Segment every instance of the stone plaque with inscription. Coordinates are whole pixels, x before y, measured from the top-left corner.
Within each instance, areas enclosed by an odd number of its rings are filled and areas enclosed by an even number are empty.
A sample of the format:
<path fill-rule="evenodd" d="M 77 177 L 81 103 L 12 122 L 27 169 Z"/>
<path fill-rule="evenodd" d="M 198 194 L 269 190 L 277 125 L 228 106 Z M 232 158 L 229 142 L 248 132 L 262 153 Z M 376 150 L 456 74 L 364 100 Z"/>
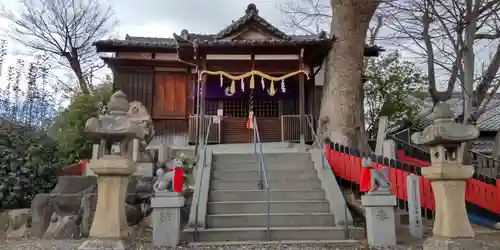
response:
<path fill-rule="evenodd" d="M 379 193 L 371 194 L 373 195 L 366 195 L 362 196 L 362 203 L 365 208 L 366 218 L 367 236 L 368 244 L 372 247 L 386 247 L 396 245 L 395 217 L 394 212 L 394 208 L 396 204 L 396 197 L 390 194 L 382 195 Z"/>
<path fill-rule="evenodd" d="M 180 196 L 177 193 L 167 192 L 165 193 L 156 193 L 154 198 L 153 196 L 151 200 L 151 206 L 153 209 L 152 215 L 153 225 L 153 245 L 159 247 L 175 247 L 179 244 L 180 234 L 180 208 L 184 206 L 184 197 Z"/>
<path fill-rule="evenodd" d="M 420 193 L 419 176 L 413 174 L 409 174 L 407 178 L 408 205 L 409 217 L 409 222 L 410 232 L 414 237 L 423 238 L 423 232 L 422 215 L 420 197 Z"/>

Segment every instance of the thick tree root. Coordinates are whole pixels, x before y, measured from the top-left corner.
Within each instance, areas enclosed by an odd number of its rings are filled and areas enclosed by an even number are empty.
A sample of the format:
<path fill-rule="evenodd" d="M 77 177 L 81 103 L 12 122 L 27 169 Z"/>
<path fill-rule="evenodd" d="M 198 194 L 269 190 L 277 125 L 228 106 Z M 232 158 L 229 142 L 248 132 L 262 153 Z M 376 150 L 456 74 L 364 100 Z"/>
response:
<path fill-rule="evenodd" d="M 359 195 L 357 196 L 352 190 L 348 189 L 343 189 L 342 191 L 344 197 L 346 201 L 347 206 L 352 214 L 355 225 L 358 225 L 365 224 L 365 212 L 364 208 L 361 203 L 361 199 Z"/>

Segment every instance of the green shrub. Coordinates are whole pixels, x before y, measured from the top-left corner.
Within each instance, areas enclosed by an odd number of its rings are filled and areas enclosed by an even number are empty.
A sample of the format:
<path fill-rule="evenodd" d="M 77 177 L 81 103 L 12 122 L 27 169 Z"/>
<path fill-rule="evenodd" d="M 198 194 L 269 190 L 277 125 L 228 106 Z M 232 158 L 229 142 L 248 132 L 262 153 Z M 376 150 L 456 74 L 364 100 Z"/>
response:
<path fill-rule="evenodd" d="M 50 130 L 50 134 L 57 142 L 62 151 L 61 154 L 65 160 L 65 164 L 69 165 L 84 159 L 89 159 L 92 155 L 92 146 L 95 142 L 90 139 L 88 135 L 85 134 L 84 130 L 86 121 L 90 118 L 98 115 L 111 96 L 111 84 L 105 84 L 98 86 L 93 94 L 79 94 L 74 97 L 68 107 L 58 115 L 54 124 Z"/>
<path fill-rule="evenodd" d="M 50 192 L 57 182 L 57 176 L 62 166 L 58 147 L 55 141 L 51 139 L 42 132 L 37 132 L 25 127 L 2 120 L 0 126 L 0 209 L 7 209 L 26 208 L 30 206 L 30 202 L 36 194 Z"/>

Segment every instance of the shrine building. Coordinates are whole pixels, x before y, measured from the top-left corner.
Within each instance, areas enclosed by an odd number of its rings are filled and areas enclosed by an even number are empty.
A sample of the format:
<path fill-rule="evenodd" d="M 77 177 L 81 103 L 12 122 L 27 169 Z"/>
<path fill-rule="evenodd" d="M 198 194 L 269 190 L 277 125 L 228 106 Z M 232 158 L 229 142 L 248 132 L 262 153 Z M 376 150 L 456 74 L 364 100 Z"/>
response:
<path fill-rule="evenodd" d="M 113 72 L 114 79 L 113 88 L 124 92 L 130 101 L 141 101 L 152 115 L 156 135 L 171 140 L 183 140 L 187 143 L 195 143 L 211 122 L 208 143 L 246 143 L 252 141 L 247 122 L 250 116 L 255 115 L 262 142 L 312 142 L 313 138 L 310 123 L 314 126 L 318 117 L 324 76 L 324 62 L 335 36 L 329 38 L 324 31 L 316 35 L 287 35 L 261 17 L 255 4 L 249 4 L 243 16 L 215 34 L 195 34 L 183 29 L 179 35 L 174 33 L 172 38 L 136 37 L 126 35 L 125 40 L 102 40 L 94 43 L 98 52 L 112 53 L 112 56 L 101 57 Z M 365 46 L 365 56 L 378 56 L 380 48 Z"/>

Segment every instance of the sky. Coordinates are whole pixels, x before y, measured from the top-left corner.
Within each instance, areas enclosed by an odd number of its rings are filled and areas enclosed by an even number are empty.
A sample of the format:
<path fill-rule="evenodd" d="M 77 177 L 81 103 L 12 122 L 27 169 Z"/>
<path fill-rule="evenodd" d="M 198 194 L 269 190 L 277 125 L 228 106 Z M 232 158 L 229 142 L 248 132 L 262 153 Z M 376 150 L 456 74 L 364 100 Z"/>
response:
<path fill-rule="evenodd" d="M 101 0 L 108 2 L 112 8 L 119 23 L 112 35 L 115 38 L 124 39 L 126 34 L 133 36 L 171 37 L 174 32 L 180 35 L 181 29 L 186 29 L 190 32 L 197 33 L 216 33 L 244 14 L 247 6 L 250 1 L 238 0 L 145 0 L 138 1 L 134 0 Z M 253 0 L 257 7 L 261 16 L 279 28 L 285 29 L 283 19 L 283 15 L 278 8 L 288 0 Z M 18 58 L 30 60 L 29 56 L 18 54 L 22 47 L 9 40 L 9 47 L 7 59 L 2 67 L 1 78 L 6 76 L 8 66 L 14 64 Z M 17 0 L 1 0 L 0 2 L 7 8 L 14 11 L 20 8 Z M 9 23 L 7 20 L 0 18 L 0 39 L 6 38 L 5 33 Z M 4 81 L 0 81 L 0 86 Z"/>
<path fill-rule="evenodd" d="M 110 4 L 115 13 L 115 16 L 119 23 L 112 35 L 116 38 L 124 39 L 126 34 L 133 36 L 171 37 L 174 32 L 180 35 L 181 29 L 186 29 L 190 32 L 195 33 L 216 33 L 243 15 L 248 4 L 251 2 L 255 3 L 259 11 L 259 14 L 272 24 L 285 31 L 292 31 L 285 28 L 284 21 L 284 16 L 279 7 L 291 0 L 139 0 L 99 0 Z M 8 66 L 14 64 L 18 58 L 30 59 L 25 55 L 19 55 L 18 53 L 20 46 L 10 42 L 7 62 L 5 62 L 2 68 L 2 77 L 5 77 Z M 11 10 L 16 11 L 19 7 L 19 0 L 0 0 L 0 4 Z M 6 20 L 0 18 L 0 40 L 9 24 Z M 385 44 L 381 44 L 386 48 L 386 54 L 397 49 L 389 47 Z M 403 58 L 413 60 L 414 57 L 406 57 L 403 50 Z M 423 66 L 424 64 L 417 63 L 417 65 Z M 0 87 L 4 81 L 0 81 Z"/>
<path fill-rule="evenodd" d="M 246 7 L 250 1 L 240 0 L 184 0 L 180 1 L 174 0 L 144 0 L 140 1 L 132 0 L 109 0 L 117 16 L 120 21 L 119 30 L 120 37 L 124 37 L 127 33 L 131 35 L 142 36 L 165 37 L 171 37 L 174 32 L 179 33 L 184 28 L 193 33 L 215 33 L 222 29 L 235 20 L 244 15 Z M 287 0 L 253 0 L 259 10 L 259 14 L 264 17 L 271 23 L 279 27 L 283 25 L 283 16 L 280 12 L 279 5 L 285 3 Z M 139 16 L 138 13 L 148 13 L 143 16 Z"/>

